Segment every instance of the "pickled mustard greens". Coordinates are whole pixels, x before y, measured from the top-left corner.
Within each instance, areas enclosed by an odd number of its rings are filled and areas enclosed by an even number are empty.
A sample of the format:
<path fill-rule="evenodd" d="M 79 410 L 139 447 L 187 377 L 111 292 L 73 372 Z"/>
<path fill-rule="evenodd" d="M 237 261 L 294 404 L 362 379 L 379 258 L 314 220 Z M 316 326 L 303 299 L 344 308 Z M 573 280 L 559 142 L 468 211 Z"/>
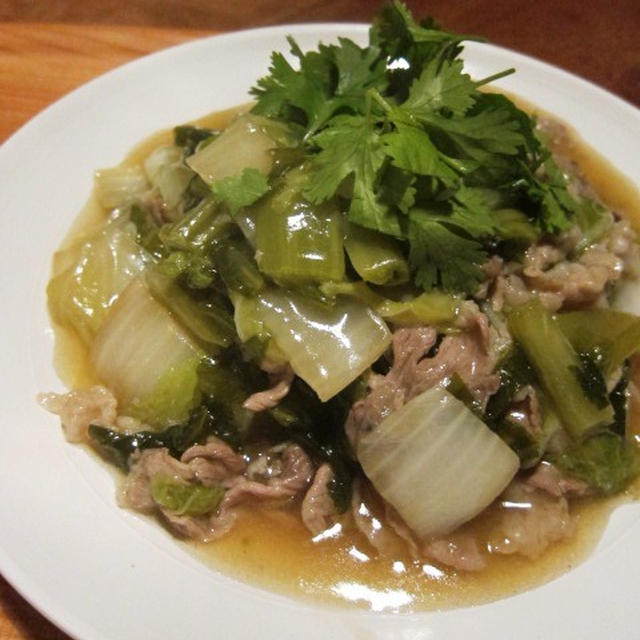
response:
<path fill-rule="evenodd" d="M 173 143 L 156 148 L 141 162 L 97 172 L 95 193 L 106 215 L 103 227 L 59 253 L 48 293 L 52 320 L 77 334 L 86 346 L 96 376 L 116 395 L 119 414 L 136 420 L 136 428 L 91 423 L 87 437 L 102 454 L 127 472 L 149 449 L 166 449 L 174 459 L 214 435 L 250 459 L 258 447 L 297 443 L 317 468 L 326 463 L 332 470 L 327 489 L 339 514 L 349 510 L 354 476 L 365 477 L 422 542 L 452 532 L 487 508 L 515 478 L 526 478 L 542 461 L 583 484 L 589 492 L 607 495 L 624 490 L 640 469 L 628 418 L 630 361 L 640 346 L 640 318 L 608 307 L 609 288 L 593 303 L 549 309 L 534 289 L 522 301 L 490 306 L 491 261 L 521 265 L 531 247 L 558 246 L 576 233 L 581 236 L 561 258 L 576 260 L 610 235 L 618 219 L 584 190 L 579 190 L 551 155 L 533 119 L 506 97 L 481 90 L 513 69 L 475 80 L 463 70 L 462 42 L 471 38 L 440 30 L 430 19 L 418 24 L 402 3 L 384 7 L 364 48 L 346 39 L 304 53 L 292 38 L 288 39 L 295 66 L 280 53 L 273 53 L 269 73 L 250 90 L 256 102 L 221 131 L 186 124 L 175 128 Z M 150 479 L 149 494 L 160 508 L 178 517 L 203 519 L 219 510 L 228 487 L 159 474 Z M 458 354 L 453 373 L 442 360 L 452 340 L 478 333 L 474 339 L 495 341 L 489 390 L 483 399 L 472 384 L 479 358 L 467 374 L 460 362 L 474 353 L 469 343 Z M 357 432 L 358 408 L 374 393 L 381 393 L 377 417 Z M 436 336 L 426 350 L 413 356 L 403 342 L 403 330 Z M 429 385 L 410 380 L 412 367 L 427 377 L 440 367 L 444 373 Z M 522 407 L 528 402 L 536 409 L 533 418 Z M 383 395 L 393 381 L 398 395 Z"/>

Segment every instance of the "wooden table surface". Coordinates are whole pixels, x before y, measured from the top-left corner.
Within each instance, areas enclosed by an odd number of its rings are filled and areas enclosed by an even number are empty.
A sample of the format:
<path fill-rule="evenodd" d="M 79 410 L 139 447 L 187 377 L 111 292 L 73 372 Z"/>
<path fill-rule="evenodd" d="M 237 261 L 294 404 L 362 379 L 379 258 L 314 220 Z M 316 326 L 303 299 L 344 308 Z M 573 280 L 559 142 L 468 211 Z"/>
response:
<path fill-rule="evenodd" d="M 0 5 L 0 143 L 39 111 L 66 93 L 90 79 L 129 60 L 165 47 L 224 30 L 268 24 L 313 21 L 367 21 L 373 16 L 379 3 L 366 0 L 313 0 L 285 3 L 273 0 L 236 0 L 232 3 L 213 0 L 153 0 L 97 2 L 88 0 L 61 2 L 30 2 L 26 0 L 1 0 Z M 576 0 L 539 0 L 535 3 L 518 0 L 467 0 L 461 1 L 415 0 L 408 3 L 417 15 L 431 14 L 446 28 L 456 31 L 482 34 L 491 41 L 540 58 L 574 72 L 608 89 L 640 107 L 640 4 L 637 0 L 592 1 Z M 67 636 L 43 617 L 0 576 L 0 640 L 69 640 Z"/>

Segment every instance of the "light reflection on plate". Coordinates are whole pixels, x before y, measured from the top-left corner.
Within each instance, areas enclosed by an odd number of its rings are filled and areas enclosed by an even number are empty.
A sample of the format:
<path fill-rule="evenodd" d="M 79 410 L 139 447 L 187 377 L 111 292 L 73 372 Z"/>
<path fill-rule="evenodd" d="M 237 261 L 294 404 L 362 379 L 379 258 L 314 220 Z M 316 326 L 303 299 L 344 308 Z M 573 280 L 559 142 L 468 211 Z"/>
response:
<path fill-rule="evenodd" d="M 368 604 L 372 612 L 390 611 L 396 611 L 411 604 L 413 599 L 411 595 L 403 590 L 377 590 L 355 582 L 339 582 L 331 589 L 334 593 L 347 601 L 357 603 L 363 602 Z"/>
<path fill-rule="evenodd" d="M 366 29 L 347 25 L 312 25 L 264 29 L 196 41 L 142 59 L 93 81 L 35 118 L 0 148 L 0 228 L 3 240 L 0 262 L 3 307 L 0 380 L 3 391 L 0 503 L 0 568 L 7 579 L 58 625 L 81 640 L 188 639 L 212 635 L 237 640 L 294 640 L 303 629 L 304 640 L 360 640 L 491 639 L 516 635 L 521 640 L 564 638 L 640 637 L 640 619 L 636 614 L 636 576 L 640 574 L 640 509 L 633 504 L 616 513 L 602 543 L 588 562 L 546 586 L 492 604 L 440 613 L 399 615 L 309 605 L 244 584 L 206 568 L 179 547 L 163 529 L 115 506 L 112 475 L 81 450 L 67 446 L 53 417 L 44 414 L 33 402 L 37 391 L 61 388 L 52 367 L 52 338 L 47 328 L 44 295 L 51 255 L 89 194 L 93 169 L 116 164 L 136 142 L 159 130 L 247 100 L 247 87 L 267 69 L 271 49 L 286 49 L 285 36 L 292 32 L 304 50 L 340 35 L 364 41 Z M 466 47 L 467 70 L 478 78 L 512 66 L 519 72 L 500 81 L 499 85 L 571 123 L 588 143 L 601 152 L 634 181 L 640 183 L 638 155 L 640 116 L 636 109 L 585 82 L 529 58 L 499 48 L 473 43 Z M 382 593 L 344 582 L 340 586 L 343 597 L 381 611 L 405 604 L 403 592 Z"/>

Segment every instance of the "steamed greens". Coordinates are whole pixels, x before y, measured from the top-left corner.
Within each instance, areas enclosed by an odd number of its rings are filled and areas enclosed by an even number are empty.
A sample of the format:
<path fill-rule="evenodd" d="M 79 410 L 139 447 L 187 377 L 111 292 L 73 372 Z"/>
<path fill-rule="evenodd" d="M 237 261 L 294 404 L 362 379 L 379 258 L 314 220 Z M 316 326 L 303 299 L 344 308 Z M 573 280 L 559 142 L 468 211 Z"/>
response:
<path fill-rule="evenodd" d="M 269 70 L 250 91 L 256 100 L 213 128 L 187 123 L 144 158 L 96 173 L 96 194 L 105 224 L 58 253 L 47 295 L 53 321 L 79 337 L 100 387 L 94 396 L 111 399 L 105 408 L 92 395 L 52 399 L 48 405 L 125 474 L 124 505 L 155 514 L 180 535 L 208 541 L 227 531 L 243 507 L 278 508 L 298 514 L 316 542 L 329 530 L 358 531 L 383 556 L 388 548 L 380 540 L 407 546 L 414 561 L 425 559 L 464 571 L 481 569 L 488 555 L 505 552 L 487 540 L 510 539 L 508 552 L 532 556 L 570 531 L 569 501 L 591 495 L 612 495 L 626 490 L 640 471 L 633 404 L 635 359 L 640 346 L 640 317 L 611 308 L 618 283 L 634 282 L 640 270 L 639 250 L 629 222 L 600 202 L 566 157 L 552 155 L 537 121 L 508 98 L 486 88 L 512 70 L 472 79 L 460 57 L 467 37 L 442 30 L 429 19 L 418 24 L 400 1 L 383 7 L 364 48 L 344 38 L 305 52 L 289 37 L 290 57 L 274 52 Z M 534 532 L 509 529 L 521 515 Z M 490 514 L 475 530 L 479 514 Z"/>

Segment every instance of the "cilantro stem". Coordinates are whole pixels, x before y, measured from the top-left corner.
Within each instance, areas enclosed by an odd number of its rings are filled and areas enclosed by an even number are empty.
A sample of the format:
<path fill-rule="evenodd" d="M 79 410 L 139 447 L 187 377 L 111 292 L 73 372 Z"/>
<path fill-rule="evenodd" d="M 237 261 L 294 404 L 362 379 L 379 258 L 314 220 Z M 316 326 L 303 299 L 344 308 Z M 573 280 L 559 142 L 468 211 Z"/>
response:
<path fill-rule="evenodd" d="M 476 88 L 490 83 L 494 81 L 515 73 L 515 68 L 510 68 L 497 73 L 480 80 L 473 82 Z"/>
<path fill-rule="evenodd" d="M 383 109 L 386 113 L 390 113 L 393 109 L 392 105 L 386 100 L 383 97 L 376 89 L 369 89 L 367 92 L 367 100 L 373 98 Z"/>

